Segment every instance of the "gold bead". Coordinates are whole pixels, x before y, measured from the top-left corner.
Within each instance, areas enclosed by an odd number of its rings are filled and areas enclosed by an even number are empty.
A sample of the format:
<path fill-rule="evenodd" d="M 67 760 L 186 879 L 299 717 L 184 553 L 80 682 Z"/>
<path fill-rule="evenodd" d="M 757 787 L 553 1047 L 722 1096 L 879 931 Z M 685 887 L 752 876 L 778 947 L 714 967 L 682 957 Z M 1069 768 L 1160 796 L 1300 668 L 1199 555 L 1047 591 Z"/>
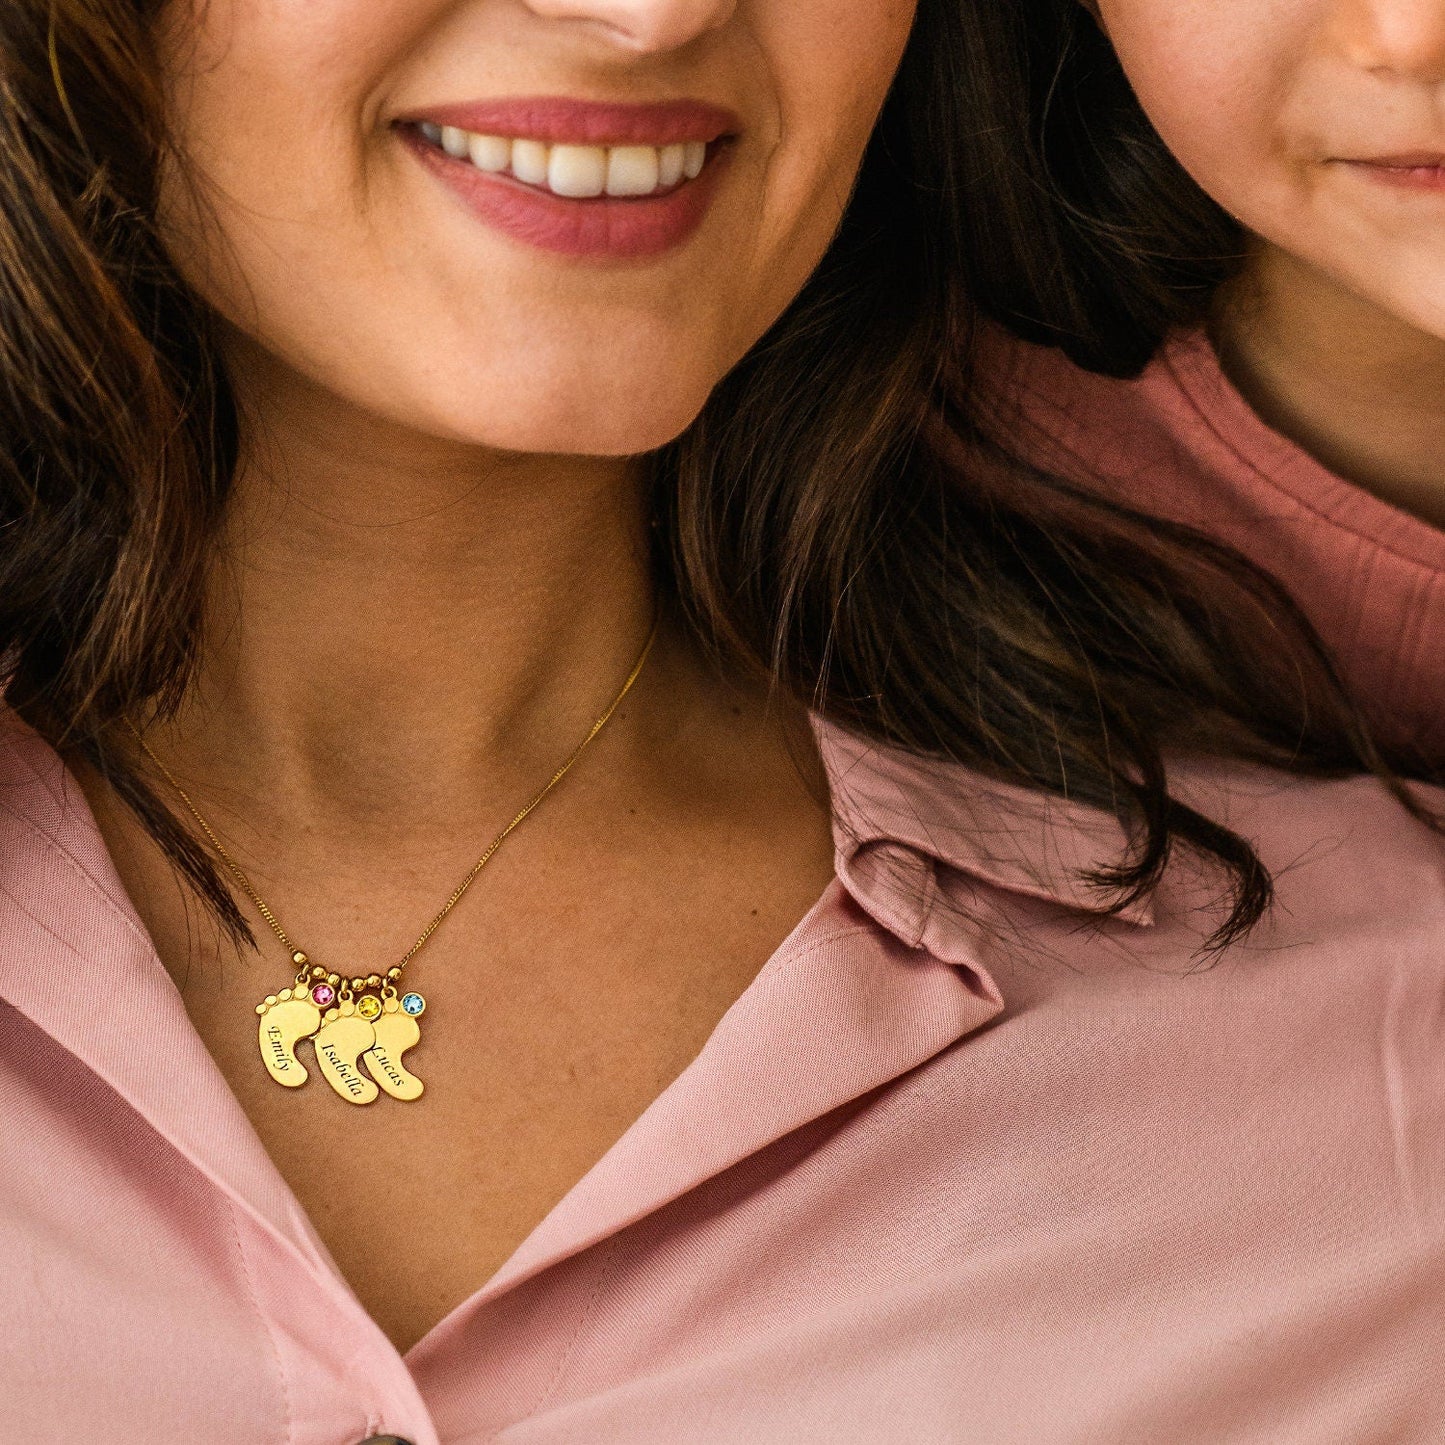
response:
<path fill-rule="evenodd" d="M 340 975 L 334 972 L 332 972 L 327 974 L 327 982 L 334 986 L 341 981 Z"/>
<path fill-rule="evenodd" d="M 366 986 L 373 989 L 379 987 L 381 983 L 381 977 L 375 973 L 366 978 Z"/>
<path fill-rule="evenodd" d="M 292 959 L 293 963 L 299 967 L 309 963 L 309 958 L 302 950 L 297 950 L 293 952 Z"/>
<path fill-rule="evenodd" d="M 393 966 L 388 970 L 387 975 L 388 979 L 394 980 L 399 979 L 402 975 L 402 968 L 398 966 Z"/>
<path fill-rule="evenodd" d="M 313 965 L 310 971 L 313 978 L 320 979 L 326 975 L 326 969 L 320 965 Z"/>
<path fill-rule="evenodd" d="M 350 979 L 350 985 L 353 991 L 362 989 L 365 985 L 366 981 L 363 977 L 357 976 Z"/>

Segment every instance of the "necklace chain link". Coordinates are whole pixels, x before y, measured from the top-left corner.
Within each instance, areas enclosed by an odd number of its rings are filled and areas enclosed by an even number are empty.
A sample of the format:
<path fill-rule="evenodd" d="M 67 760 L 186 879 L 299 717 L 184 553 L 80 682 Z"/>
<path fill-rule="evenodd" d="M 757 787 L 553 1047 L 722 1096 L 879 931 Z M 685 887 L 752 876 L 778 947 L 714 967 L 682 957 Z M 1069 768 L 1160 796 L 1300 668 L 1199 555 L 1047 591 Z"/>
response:
<path fill-rule="evenodd" d="M 649 635 L 629 675 L 616 696 L 565 761 L 494 838 L 394 968 L 398 974 L 421 951 L 511 833 L 540 805 L 565 777 L 618 710 L 643 671 L 657 637 L 659 622 L 654 619 Z M 272 908 L 267 904 L 199 810 L 190 795 L 133 723 L 128 725 L 148 759 L 158 769 L 185 806 L 217 856 L 283 946 L 293 957 L 301 951 L 289 936 Z"/>

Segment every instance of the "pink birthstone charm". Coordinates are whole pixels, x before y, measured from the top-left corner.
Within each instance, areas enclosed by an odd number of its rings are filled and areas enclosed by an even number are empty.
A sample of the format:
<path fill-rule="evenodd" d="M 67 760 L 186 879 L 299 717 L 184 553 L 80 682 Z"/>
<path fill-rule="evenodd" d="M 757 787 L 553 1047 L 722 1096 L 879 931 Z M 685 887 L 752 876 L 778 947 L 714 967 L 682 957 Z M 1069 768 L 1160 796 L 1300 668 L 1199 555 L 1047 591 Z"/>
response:
<path fill-rule="evenodd" d="M 336 995 L 334 988 L 328 983 L 323 982 L 314 986 L 311 992 L 312 1001 L 319 1007 L 324 1008 L 328 1007 L 335 1001 Z"/>

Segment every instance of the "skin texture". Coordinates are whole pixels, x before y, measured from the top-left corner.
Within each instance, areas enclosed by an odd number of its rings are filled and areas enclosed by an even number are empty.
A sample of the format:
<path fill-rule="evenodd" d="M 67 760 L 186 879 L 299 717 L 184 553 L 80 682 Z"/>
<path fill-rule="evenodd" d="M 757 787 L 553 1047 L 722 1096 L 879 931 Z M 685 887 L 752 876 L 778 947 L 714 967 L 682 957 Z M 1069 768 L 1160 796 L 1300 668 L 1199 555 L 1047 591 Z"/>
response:
<path fill-rule="evenodd" d="M 1101 0 L 1097 12 L 1150 119 L 1187 171 L 1257 237 L 1246 275 L 1221 301 L 1215 327 L 1225 365 L 1263 416 L 1341 473 L 1440 526 L 1445 522 L 1445 192 L 1401 189 L 1369 162 L 1423 151 L 1445 158 L 1445 5 L 1438 0 Z"/>
<path fill-rule="evenodd" d="M 210 621 L 186 705 L 150 738 L 303 948 L 346 974 L 383 969 L 403 953 L 484 847 L 584 735 L 629 671 L 655 610 L 638 455 L 676 434 L 802 284 L 827 245 L 911 26 L 912 5 L 881 0 L 332 0 L 198 0 L 164 17 L 175 135 L 187 163 L 166 177 L 165 210 L 172 254 L 230 324 L 226 353 L 245 421 L 243 455 L 214 569 Z M 479 1285 L 680 1070 L 833 875 L 827 800 L 805 719 L 750 678 L 721 675 L 668 618 L 638 687 L 573 773 L 509 841 L 406 975 L 429 999 L 420 1042 L 407 1060 L 427 1084 L 421 1101 L 348 1107 L 320 1080 L 282 1090 L 259 1065 L 254 1005 L 290 982 L 288 958 L 258 920 L 258 949 L 231 949 L 98 779 L 81 777 L 118 867 L 199 1032 L 346 1276 L 394 1342 L 405 1349 Z M 705 225 L 678 250 L 646 260 L 587 262 L 534 250 L 486 228 L 405 152 L 388 122 L 433 104 L 542 93 L 598 100 L 706 99 L 743 118 L 735 154 Z"/>

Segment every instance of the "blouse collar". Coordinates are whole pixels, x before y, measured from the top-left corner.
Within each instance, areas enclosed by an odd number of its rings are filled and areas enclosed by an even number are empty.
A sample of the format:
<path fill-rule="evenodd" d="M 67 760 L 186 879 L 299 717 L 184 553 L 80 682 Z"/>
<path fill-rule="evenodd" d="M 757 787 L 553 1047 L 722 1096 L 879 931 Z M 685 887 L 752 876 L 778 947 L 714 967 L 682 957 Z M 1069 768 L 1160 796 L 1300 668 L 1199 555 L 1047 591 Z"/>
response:
<path fill-rule="evenodd" d="M 995 887 L 1099 918 L 1106 914 L 1106 899 L 1088 880 L 1091 873 L 1118 863 L 1127 855 L 1131 840 L 1119 819 L 1101 810 L 988 779 L 956 763 L 929 759 L 866 740 L 816 716 L 812 722 L 831 790 L 836 863 L 839 878 L 869 915 L 911 947 L 948 947 L 954 927 L 936 908 L 939 865 Z M 1146 927 L 1155 920 L 1148 898 L 1128 904 L 1114 916 L 1129 924 Z"/>

